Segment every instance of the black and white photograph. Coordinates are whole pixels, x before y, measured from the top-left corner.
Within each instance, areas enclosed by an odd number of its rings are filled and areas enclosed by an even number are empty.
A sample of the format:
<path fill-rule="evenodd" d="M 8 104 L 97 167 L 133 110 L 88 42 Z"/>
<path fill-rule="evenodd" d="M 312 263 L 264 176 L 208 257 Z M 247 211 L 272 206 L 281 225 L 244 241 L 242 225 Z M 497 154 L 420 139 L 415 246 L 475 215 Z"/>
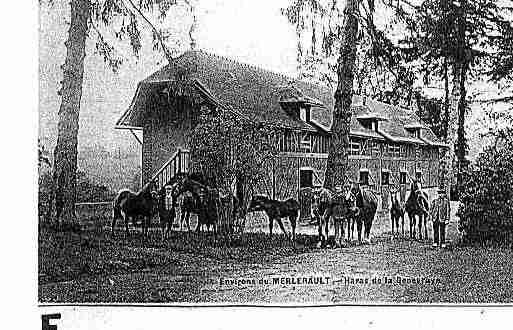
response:
<path fill-rule="evenodd" d="M 494 0 L 38 0 L 38 65 L 37 194 L 37 251 L 37 303 L 44 315 L 46 306 L 125 306 L 258 307 L 513 305 L 513 0 Z"/>

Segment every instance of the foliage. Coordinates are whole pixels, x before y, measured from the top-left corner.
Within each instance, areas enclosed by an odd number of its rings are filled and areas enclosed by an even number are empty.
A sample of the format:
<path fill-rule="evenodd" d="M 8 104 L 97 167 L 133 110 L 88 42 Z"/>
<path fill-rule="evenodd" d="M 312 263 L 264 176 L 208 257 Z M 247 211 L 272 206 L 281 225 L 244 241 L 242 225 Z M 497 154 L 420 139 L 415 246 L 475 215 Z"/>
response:
<path fill-rule="evenodd" d="M 51 165 L 50 159 L 48 153 L 45 148 L 43 144 L 41 142 L 39 138 L 38 141 L 38 167 L 40 167 L 45 164 L 48 166 L 52 166 Z"/>
<path fill-rule="evenodd" d="M 375 99 L 398 104 L 412 101 L 413 72 L 402 64 L 405 55 L 398 45 L 393 40 L 391 35 L 385 31 L 393 30 L 395 22 L 391 20 L 378 29 L 374 22 L 374 13 L 379 2 L 371 1 L 358 1 L 358 9 L 356 14 L 360 28 L 357 38 L 357 56 L 355 66 L 355 93 L 363 95 L 368 95 Z M 343 35 L 344 14 L 340 7 L 344 2 L 335 0 L 294 0 L 285 8 L 281 12 L 296 29 L 297 45 L 298 70 L 300 78 L 322 82 L 331 87 L 335 85 L 338 79 L 337 74 L 337 62 Z"/>
<path fill-rule="evenodd" d="M 191 150 L 191 159 L 196 171 L 203 174 L 211 186 L 219 189 L 223 195 L 235 195 L 236 182 L 242 184 L 245 198 L 243 202 L 246 206 L 255 185 L 266 176 L 265 165 L 277 152 L 276 145 L 272 143 L 273 133 L 272 129 L 241 117 L 227 110 L 223 110 L 219 112 L 214 111 L 202 114 L 199 123 L 189 135 Z"/>
<path fill-rule="evenodd" d="M 95 51 L 115 73 L 127 58 L 116 50 L 117 43 L 128 43 L 134 56 L 138 59 L 142 44 L 142 35 L 141 23 L 150 28 L 152 36 L 152 47 L 154 51 L 162 52 L 169 61 L 178 52 L 179 41 L 164 24 L 172 8 L 182 6 L 194 8 L 189 0 L 144 0 L 138 1 L 126 0 L 90 0 L 91 12 L 89 23 L 96 35 L 95 42 Z M 194 29 L 194 20 L 190 28 Z"/>
<path fill-rule="evenodd" d="M 77 202 L 100 202 L 113 200 L 115 193 L 104 185 L 95 183 L 82 171 L 77 171 Z M 45 171 L 40 173 L 38 183 L 39 183 L 38 194 L 39 212 L 40 216 L 45 216 L 50 203 L 53 182 L 51 171 Z"/>
<path fill-rule="evenodd" d="M 428 124 L 431 129 L 437 137 L 444 139 L 447 137 L 447 120 L 446 116 L 447 114 L 444 110 L 443 101 L 439 99 L 426 96 L 418 93 L 416 97 L 417 109 L 417 114 L 424 123 Z"/>
<path fill-rule="evenodd" d="M 465 174 L 459 212 L 460 220 L 460 230 L 463 230 L 466 238 L 469 242 L 483 243 L 488 241 L 513 243 L 513 130 L 504 131 L 503 137 L 497 138 L 494 144 L 485 149 L 479 156 L 475 164 L 471 165 L 469 169 Z"/>
<path fill-rule="evenodd" d="M 57 143 L 54 152 L 54 183 L 52 192 L 50 205 L 55 205 L 55 219 L 58 223 L 67 222 L 71 223 L 76 221 L 75 205 L 77 194 L 77 151 L 79 127 L 80 102 L 84 73 L 84 59 L 86 55 L 86 43 L 88 39 L 95 42 L 97 54 L 101 56 L 113 71 L 117 71 L 123 61 L 123 56 L 116 53 L 116 47 L 105 34 L 111 32 L 117 41 L 127 41 L 136 58 L 142 47 L 141 39 L 142 35 L 139 25 L 141 20 L 151 29 L 153 37 L 153 49 L 162 51 L 168 61 L 172 61 L 172 54 L 166 43 L 170 36 L 169 32 L 156 26 L 152 22 L 152 18 L 157 14 L 160 24 L 164 21 L 170 8 L 178 5 L 178 0 L 140 0 L 136 3 L 132 0 L 70 0 L 70 17 L 68 35 L 66 42 L 66 58 L 62 69 L 63 73 L 62 86 L 58 93 L 62 98 L 59 111 Z M 192 42 L 192 32 L 197 24 L 191 0 L 183 0 L 182 4 L 192 9 L 192 23 L 189 35 Z M 55 4 L 53 0 L 40 1 L 40 3 L 47 2 L 51 9 Z M 96 34 L 91 34 L 92 29 Z"/>

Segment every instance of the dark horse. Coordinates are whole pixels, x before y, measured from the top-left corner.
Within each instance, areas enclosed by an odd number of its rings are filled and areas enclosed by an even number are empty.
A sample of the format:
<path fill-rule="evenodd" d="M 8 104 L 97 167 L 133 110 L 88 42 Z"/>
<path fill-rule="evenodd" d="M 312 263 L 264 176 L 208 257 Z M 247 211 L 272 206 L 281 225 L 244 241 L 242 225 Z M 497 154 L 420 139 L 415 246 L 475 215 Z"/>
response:
<path fill-rule="evenodd" d="M 403 237 L 404 235 L 404 215 L 405 211 L 403 206 L 402 206 L 398 196 L 399 191 L 394 191 L 396 192 L 391 193 L 390 198 L 391 196 L 391 206 L 390 210 L 391 226 L 392 235 L 394 235 L 394 227 L 397 234 L 399 231 L 399 222 L 401 219 L 401 230 Z"/>
<path fill-rule="evenodd" d="M 114 200 L 113 205 L 113 218 L 111 228 L 112 233 L 113 235 L 117 218 L 123 218 L 125 222 L 125 231 L 127 236 L 129 234 L 128 227 L 128 222 L 130 218 L 134 224 L 134 222 L 137 217 L 143 217 L 142 224 L 142 230 L 143 236 L 146 236 L 152 215 L 153 215 L 157 201 L 157 197 L 156 186 L 154 182 L 150 180 L 139 192 L 135 193 L 125 189 L 120 191 Z"/>
<path fill-rule="evenodd" d="M 424 225 L 425 236 L 426 240 L 428 238 L 427 227 L 427 220 L 429 209 L 428 197 L 426 193 L 422 191 L 419 181 L 412 181 L 410 189 L 410 193 L 406 201 L 405 208 L 406 211 L 410 220 L 410 238 L 416 238 L 416 216 L 420 217 L 419 218 L 418 228 L 419 230 L 419 239 L 423 240 L 422 239 L 422 225 Z"/>
<path fill-rule="evenodd" d="M 372 225 L 377 209 L 377 197 L 373 192 L 369 191 L 365 191 L 361 189 L 359 183 L 352 183 L 352 185 L 346 196 L 346 200 L 351 201 L 355 204 L 356 210 L 354 217 L 356 222 L 357 228 L 358 242 L 361 243 L 362 241 L 362 226 L 364 230 L 364 238 L 365 242 L 370 243 L 370 233 Z"/>
<path fill-rule="evenodd" d="M 345 194 L 341 191 L 337 191 L 333 192 L 326 188 L 322 187 L 314 190 L 312 205 L 312 217 L 317 219 L 319 240 L 317 246 L 322 247 L 326 242 L 328 238 L 329 228 L 329 218 L 332 217 L 334 222 L 335 232 L 335 246 L 342 246 L 343 244 L 344 233 L 343 222 L 347 220 L 348 232 L 348 239 L 350 239 L 352 221 L 355 210 L 355 204 L 345 198 Z"/>
<path fill-rule="evenodd" d="M 219 216 L 220 196 L 218 191 L 209 187 L 195 179 L 201 179 L 191 175 L 187 175 L 177 181 L 177 182 L 173 190 L 173 196 L 177 198 L 182 195 L 186 194 L 183 199 L 187 201 L 186 205 L 182 204 L 181 215 L 182 221 L 187 211 L 187 222 L 190 213 L 196 213 L 198 220 L 196 231 L 199 232 L 203 226 L 210 227 L 214 233 L 216 233 Z"/>
<path fill-rule="evenodd" d="M 292 198 L 283 201 L 273 200 L 264 195 L 254 195 L 251 200 L 247 212 L 263 211 L 267 214 L 269 221 L 269 225 L 270 235 L 272 235 L 273 225 L 274 220 L 276 220 L 286 237 L 289 236 L 284 227 L 281 219 L 287 217 L 288 217 L 291 224 L 292 232 L 292 241 L 295 241 L 295 235 L 296 223 L 299 215 L 300 205 L 298 201 Z"/>

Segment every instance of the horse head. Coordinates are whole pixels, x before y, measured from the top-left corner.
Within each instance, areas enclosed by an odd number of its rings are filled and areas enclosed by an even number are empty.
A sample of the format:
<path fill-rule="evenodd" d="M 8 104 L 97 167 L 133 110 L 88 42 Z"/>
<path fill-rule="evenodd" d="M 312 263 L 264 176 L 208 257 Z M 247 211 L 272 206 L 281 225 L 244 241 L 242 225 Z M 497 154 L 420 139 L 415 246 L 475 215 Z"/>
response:
<path fill-rule="evenodd" d="M 158 201 L 159 197 L 159 192 L 157 188 L 157 185 L 155 181 L 151 180 L 143 186 L 139 192 L 136 194 L 139 196 L 156 201 Z"/>
<path fill-rule="evenodd" d="M 348 208 L 353 214 L 353 216 L 358 216 L 360 213 L 360 211 L 363 206 L 363 197 L 361 189 L 359 182 L 352 182 L 348 190 L 347 191 L 345 198 Z"/>
<path fill-rule="evenodd" d="M 247 212 L 253 212 L 265 210 L 265 206 L 270 200 L 267 196 L 263 195 L 253 195 L 248 207 Z"/>

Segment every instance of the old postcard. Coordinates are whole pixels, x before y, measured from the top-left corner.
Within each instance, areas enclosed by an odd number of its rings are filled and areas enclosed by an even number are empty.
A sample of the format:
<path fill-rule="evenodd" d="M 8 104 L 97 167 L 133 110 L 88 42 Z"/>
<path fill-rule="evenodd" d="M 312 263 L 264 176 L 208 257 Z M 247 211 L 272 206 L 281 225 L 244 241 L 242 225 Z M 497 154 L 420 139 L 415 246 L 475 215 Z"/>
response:
<path fill-rule="evenodd" d="M 513 1 L 391 0 L 290 0 L 268 1 L 234 0 L 43 0 L 39 1 L 38 277 L 38 302 L 47 326 L 66 313 L 67 321 L 97 305 L 115 314 L 119 311 L 159 313 L 155 306 L 274 306 L 420 305 L 424 306 L 513 304 Z"/>

